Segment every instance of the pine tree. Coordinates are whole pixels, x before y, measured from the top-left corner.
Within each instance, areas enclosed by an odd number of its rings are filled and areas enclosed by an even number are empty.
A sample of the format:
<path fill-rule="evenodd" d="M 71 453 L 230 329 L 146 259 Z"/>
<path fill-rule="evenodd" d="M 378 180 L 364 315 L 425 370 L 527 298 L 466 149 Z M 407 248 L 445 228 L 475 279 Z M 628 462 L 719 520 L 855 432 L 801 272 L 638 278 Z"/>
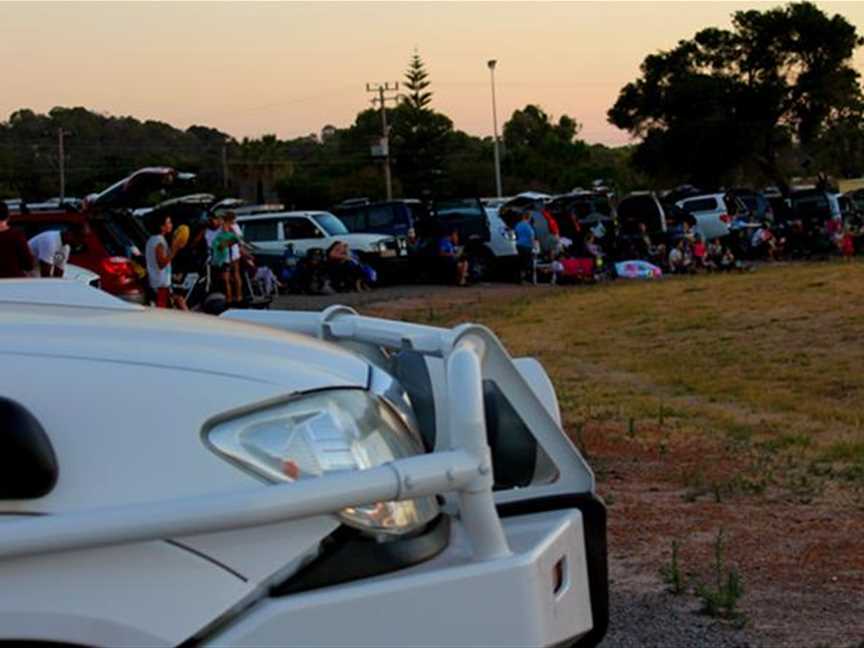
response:
<path fill-rule="evenodd" d="M 411 92 L 405 96 L 405 102 L 412 108 L 419 111 L 428 110 L 431 102 L 432 92 L 427 90 L 430 85 L 429 76 L 424 64 L 417 50 L 415 49 L 405 75 L 406 80 L 404 85 Z"/>

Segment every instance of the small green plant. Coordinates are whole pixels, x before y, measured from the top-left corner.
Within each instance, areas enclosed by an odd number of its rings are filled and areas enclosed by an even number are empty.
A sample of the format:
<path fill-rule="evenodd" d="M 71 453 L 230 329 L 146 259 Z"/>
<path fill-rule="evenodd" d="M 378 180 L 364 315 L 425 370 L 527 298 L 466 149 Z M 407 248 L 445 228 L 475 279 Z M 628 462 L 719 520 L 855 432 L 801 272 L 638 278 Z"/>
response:
<path fill-rule="evenodd" d="M 584 422 L 577 422 L 573 427 L 571 437 L 580 452 L 587 461 L 591 459 L 583 436 L 584 426 Z"/>
<path fill-rule="evenodd" d="M 686 586 L 686 580 L 681 571 L 678 558 L 679 544 L 677 540 L 672 540 L 672 553 L 670 562 L 660 567 L 660 575 L 669 592 L 675 595 L 684 593 Z"/>
<path fill-rule="evenodd" d="M 718 533 L 714 548 L 714 559 L 713 570 L 714 582 L 712 586 L 702 583 L 696 585 L 696 594 L 701 600 L 703 605 L 702 612 L 710 616 L 731 619 L 740 619 L 742 615 L 737 608 L 738 601 L 743 595 L 744 589 L 741 577 L 734 567 L 727 569 L 724 560 L 724 550 L 723 533 L 722 528 Z"/>

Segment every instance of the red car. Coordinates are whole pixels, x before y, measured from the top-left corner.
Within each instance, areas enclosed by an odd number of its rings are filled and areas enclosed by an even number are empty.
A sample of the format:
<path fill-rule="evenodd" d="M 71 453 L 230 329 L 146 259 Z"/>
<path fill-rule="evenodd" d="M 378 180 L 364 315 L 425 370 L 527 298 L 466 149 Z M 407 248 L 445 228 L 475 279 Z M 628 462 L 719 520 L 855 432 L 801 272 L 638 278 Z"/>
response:
<path fill-rule="evenodd" d="M 24 230 L 28 238 L 47 230 L 61 230 L 76 225 L 88 225 L 88 232 L 85 243 L 70 254 L 70 262 L 93 271 L 100 276 L 102 289 L 126 300 L 141 303 L 147 303 L 143 251 L 148 235 L 142 226 L 132 215 L 131 208 L 142 203 L 149 194 L 171 185 L 178 179 L 187 179 L 190 174 L 179 174 L 170 167 L 149 167 L 138 171 L 100 193 L 89 196 L 80 212 L 69 209 L 11 210 L 10 224 Z"/>

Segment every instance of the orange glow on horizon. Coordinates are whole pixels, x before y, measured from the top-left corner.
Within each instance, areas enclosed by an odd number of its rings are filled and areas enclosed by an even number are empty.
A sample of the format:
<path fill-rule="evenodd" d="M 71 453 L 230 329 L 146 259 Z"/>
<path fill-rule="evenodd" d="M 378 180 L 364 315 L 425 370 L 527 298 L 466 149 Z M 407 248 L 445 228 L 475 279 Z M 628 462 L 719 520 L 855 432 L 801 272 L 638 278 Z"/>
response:
<path fill-rule="evenodd" d="M 14 3 L 0 3 L 0 52 L 6 67 L 0 106 L 0 119 L 22 107 L 44 112 L 55 106 L 81 106 L 106 113 L 164 121 L 181 128 L 196 124 L 216 127 L 238 138 L 273 133 L 285 138 L 316 133 L 325 125 L 349 126 L 358 112 L 369 106 L 365 83 L 401 80 L 415 46 L 430 72 L 434 107 L 452 118 L 457 128 L 476 135 L 491 135 L 492 123 L 488 59 L 497 58 L 496 81 L 499 126 L 527 103 L 537 103 L 555 117 L 567 113 L 583 124 L 582 136 L 591 143 L 626 144 L 628 135 L 607 124 L 605 114 L 624 84 L 636 78 L 644 55 L 669 47 L 708 25 L 728 26 L 730 14 L 737 9 L 772 6 L 778 3 L 706 2 L 437 3 L 431 2 L 271 3 L 249 2 L 219 3 Z M 819 2 L 825 12 L 842 14 L 864 34 L 864 2 Z M 856 55 L 857 68 L 864 71 L 864 47 Z"/>

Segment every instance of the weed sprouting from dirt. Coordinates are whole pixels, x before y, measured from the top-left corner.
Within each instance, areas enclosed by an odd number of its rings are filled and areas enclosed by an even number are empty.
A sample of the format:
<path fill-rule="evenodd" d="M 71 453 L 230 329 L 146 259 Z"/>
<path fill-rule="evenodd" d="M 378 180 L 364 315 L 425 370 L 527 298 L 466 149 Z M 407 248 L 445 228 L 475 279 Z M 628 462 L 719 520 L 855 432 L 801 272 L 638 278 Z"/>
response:
<path fill-rule="evenodd" d="M 681 570 L 679 563 L 679 544 L 677 540 L 673 540 L 671 546 L 671 557 L 670 562 L 661 566 L 660 571 L 661 578 L 666 585 L 669 592 L 675 595 L 679 595 L 684 593 L 686 589 L 686 579 Z"/>
<path fill-rule="evenodd" d="M 738 603 L 744 593 L 743 583 L 740 575 L 734 567 L 727 567 L 725 563 L 724 550 L 725 552 L 723 529 L 718 532 L 714 545 L 714 560 L 712 567 L 714 583 L 710 584 L 701 582 L 696 585 L 695 591 L 702 603 L 702 612 L 710 616 L 733 620 L 742 620 L 743 616 L 738 607 Z"/>

